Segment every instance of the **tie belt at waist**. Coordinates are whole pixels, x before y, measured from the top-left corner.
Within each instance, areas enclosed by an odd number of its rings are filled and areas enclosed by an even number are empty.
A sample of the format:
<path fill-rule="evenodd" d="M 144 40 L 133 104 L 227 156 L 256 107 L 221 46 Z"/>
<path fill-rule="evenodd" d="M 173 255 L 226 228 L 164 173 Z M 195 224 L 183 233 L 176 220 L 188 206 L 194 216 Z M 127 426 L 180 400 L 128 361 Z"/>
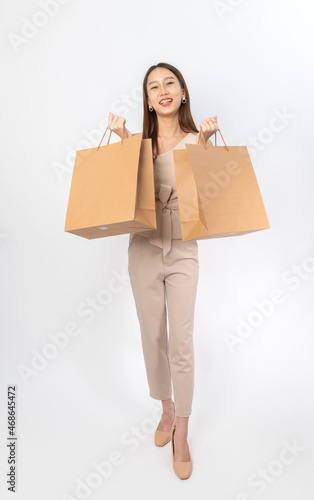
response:
<path fill-rule="evenodd" d="M 172 220 L 171 215 L 174 210 L 179 211 L 178 203 L 178 199 L 170 199 L 173 190 L 172 186 L 161 184 L 159 190 L 159 198 L 156 202 L 156 212 L 157 228 L 154 235 L 152 234 L 149 239 L 149 242 L 163 249 L 163 254 L 164 256 L 170 251 L 171 247 L 172 237 L 173 233 L 172 228 Z"/>

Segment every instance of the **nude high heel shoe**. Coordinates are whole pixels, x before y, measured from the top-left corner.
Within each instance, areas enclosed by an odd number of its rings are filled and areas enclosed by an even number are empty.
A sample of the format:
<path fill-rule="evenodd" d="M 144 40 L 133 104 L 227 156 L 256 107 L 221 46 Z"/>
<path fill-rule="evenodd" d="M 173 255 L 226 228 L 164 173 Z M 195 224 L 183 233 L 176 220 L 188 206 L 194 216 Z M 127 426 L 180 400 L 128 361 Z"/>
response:
<path fill-rule="evenodd" d="M 174 456 L 175 456 L 174 445 L 174 435 L 176 427 L 177 426 L 174 426 L 171 439 L 172 448 L 173 468 L 175 472 L 180 479 L 186 479 L 190 477 L 192 470 L 192 462 L 189 447 L 187 443 L 187 445 L 189 456 L 189 460 L 188 462 L 180 461 L 175 461 Z"/>
<path fill-rule="evenodd" d="M 157 446 L 161 447 L 171 441 L 171 437 L 174 426 L 176 421 L 176 416 L 174 412 L 174 416 L 172 424 L 170 431 L 161 431 L 156 429 L 154 439 L 156 447 Z"/>

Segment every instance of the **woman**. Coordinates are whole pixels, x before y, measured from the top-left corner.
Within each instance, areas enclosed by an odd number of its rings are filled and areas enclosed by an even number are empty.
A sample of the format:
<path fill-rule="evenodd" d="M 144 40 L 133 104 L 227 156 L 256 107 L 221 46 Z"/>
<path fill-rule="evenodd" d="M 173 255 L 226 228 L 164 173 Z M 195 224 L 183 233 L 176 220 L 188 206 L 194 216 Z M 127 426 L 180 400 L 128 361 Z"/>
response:
<path fill-rule="evenodd" d="M 189 94 L 184 78 L 178 69 L 168 63 L 160 63 L 149 68 L 143 80 L 143 102 L 144 106 L 143 139 L 151 137 L 153 152 L 157 229 L 134 234 L 130 234 L 128 252 L 130 279 L 140 325 L 143 351 L 149 388 L 151 397 L 162 401 L 163 414 L 155 433 L 155 444 L 160 447 L 171 441 L 174 472 L 183 480 L 191 475 L 192 463 L 187 441 L 189 417 L 191 413 L 194 384 L 194 360 L 193 337 L 194 310 L 199 271 L 197 240 L 182 241 L 172 150 L 183 148 L 185 143 L 198 143 L 199 134 L 191 114 Z M 218 130 L 217 116 L 202 120 L 201 125 L 206 143 L 213 145 L 208 138 Z M 108 128 L 122 137 L 123 125 L 126 119 L 109 113 Z M 169 324 L 169 340 L 167 336 L 167 309 Z M 173 386 L 175 404 L 172 400 L 171 379 Z M 126 128 L 127 137 L 133 136 Z M 202 134 L 199 142 L 203 144 Z"/>

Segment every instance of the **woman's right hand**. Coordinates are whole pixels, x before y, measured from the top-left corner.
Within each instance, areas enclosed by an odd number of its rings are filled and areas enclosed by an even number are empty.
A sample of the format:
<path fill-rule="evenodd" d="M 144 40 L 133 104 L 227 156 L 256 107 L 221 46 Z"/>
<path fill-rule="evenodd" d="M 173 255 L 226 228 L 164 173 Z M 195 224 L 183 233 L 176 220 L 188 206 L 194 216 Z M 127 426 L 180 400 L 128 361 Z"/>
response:
<path fill-rule="evenodd" d="M 124 117 L 116 115 L 110 112 L 109 115 L 108 123 L 107 127 L 122 138 L 123 128 L 123 123 L 125 126 L 126 121 Z M 128 136 L 128 132 L 126 128 L 127 127 L 125 127 L 124 138 Z"/>

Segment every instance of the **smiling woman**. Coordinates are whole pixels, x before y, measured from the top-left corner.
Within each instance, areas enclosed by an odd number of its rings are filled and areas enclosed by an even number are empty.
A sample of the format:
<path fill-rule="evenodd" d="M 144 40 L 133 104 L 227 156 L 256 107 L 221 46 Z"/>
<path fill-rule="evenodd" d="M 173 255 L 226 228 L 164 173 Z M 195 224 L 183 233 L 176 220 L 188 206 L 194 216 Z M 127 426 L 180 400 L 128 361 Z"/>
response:
<path fill-rule="evenodd" d="M 196 239 L 183 241 L 182 235 L 174 165 L 173 150 L 183 148 L 188 143 L 194 144 L 206 142 L 212 145 L 209 137 L 218 131 L 217 116 L 204 119 L 200 124 L 203 133 L 201 138 L 191 113 L 189 92 L 182 74 L 178 69 L 168 63 L 160 63 L 147 69 L 143 82 L 143 124 L 142 139 L 151 139 L 154 171 L 156 229 L 130 234 L 128 250 L 128 270 L 141 332 L 142 345 L 150 396 L 162 402 L 163 412 L 154 437 L 156 446 L 163 446 L 172 440 L 173 469 L 179 478 L 186 479 L 191 475 L 192 463 L 187 441 L 188 421 L 191 414 L 194 388 L 194 348 L 193 344 L 194 310 L 199 273 L 198 244 Z M 109 114 L 108 128 L 121 136 L 125 131 L 128 137 L 133 136 L 125 127 L 125 118 Z M 167 312 L 169 321 L 169 337 L 167 330 Z M 174 394 L 174 403 L 172 399 L 172 386 Z"/>
<path fill-rule="evenodd" d="M 198 245 L 196 240 L 182 241 L 182 235 L 173 158 L 173 150 L 184 148 L 186 143 L 198 143 L 198 130 L 193 120 L 190 108 L 190 98 L 186 83 L 180 71 L 173 66 L 166 63 L 160 63 L 149 68 L 145 75 L 143 83 L 143 139 L 152 139 L 157 229 L 130 234 L 128 252 L 128 270 L 140 326 L 143 351 L 150 396 L 162 402 L 163 413 L 154 437 L 156 446 L 163 446 L 171 440 L 172 446 L 173 469 L 179 478 L 186 479 L 191 475 L 192 463 L 187 441 L 188 421 L 191 413 L 194 388 L 194 350 L 193 343 L 194 311 L 199 272 Z M 205 140 L 214 133 L 217 125 L 213 118 L 201 122 Z M 123 118 L 116 117 L 116 130 L 120 130 Z M 169 338 L 167 332 L 167 311 L 169 322 Z M 172 386 L 174 394 L 174 403 L 172 399 Z"/>
<path fill-rule="evenodd" d="M 189 94 L 185 80 L 182 74 L 178 69 L 171 65 L 166 63 L 160 63 L 149 68 L 144 77 L 143 84 L 143 102 L 144 106 L 143 133 L 143 139 L 148 138 L 152 138 L 153 158 L 156 159 L 159 154 L 167 151 L 188 133 L 199 133 L 192 117 L 190 106 L 190 99 Z"/>

